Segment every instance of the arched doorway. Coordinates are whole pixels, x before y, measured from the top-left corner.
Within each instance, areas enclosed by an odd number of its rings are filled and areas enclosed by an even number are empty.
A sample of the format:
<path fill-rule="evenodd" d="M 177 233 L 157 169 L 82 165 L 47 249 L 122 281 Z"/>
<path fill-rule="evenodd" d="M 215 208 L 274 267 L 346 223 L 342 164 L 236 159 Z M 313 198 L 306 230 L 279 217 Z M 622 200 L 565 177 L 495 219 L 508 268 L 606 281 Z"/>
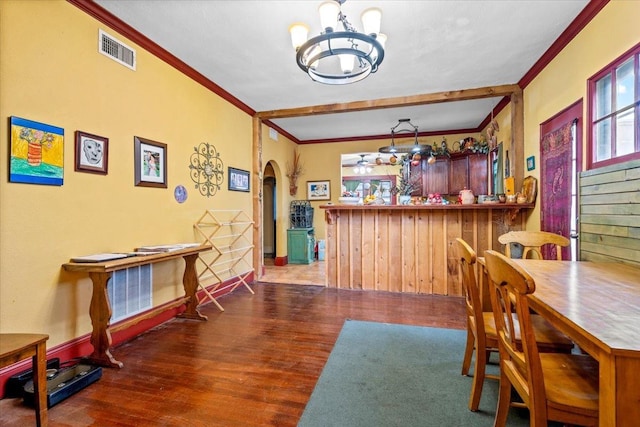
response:
<path fill-rule="evenodd" d="M 263 172 L 263 187 L 262 191 L 263 197 L 263 255 L 265 259 L 273 259 L 276 255 L 276 205 L 276 178 L 274 169 L 271 163 L 268 162 Z"/>

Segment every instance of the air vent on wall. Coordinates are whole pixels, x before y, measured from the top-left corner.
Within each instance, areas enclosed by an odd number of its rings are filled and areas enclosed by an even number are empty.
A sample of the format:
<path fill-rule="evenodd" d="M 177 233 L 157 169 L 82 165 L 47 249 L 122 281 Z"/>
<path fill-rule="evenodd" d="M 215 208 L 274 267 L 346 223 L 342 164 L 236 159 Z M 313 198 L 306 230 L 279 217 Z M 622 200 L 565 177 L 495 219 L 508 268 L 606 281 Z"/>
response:
<path fill-rule="evenodd" d="M 136 70 L 136 52 L 130 47 L 101 30 L 99 30 L 99 52 L 112 59 L 133 70 Z"/>

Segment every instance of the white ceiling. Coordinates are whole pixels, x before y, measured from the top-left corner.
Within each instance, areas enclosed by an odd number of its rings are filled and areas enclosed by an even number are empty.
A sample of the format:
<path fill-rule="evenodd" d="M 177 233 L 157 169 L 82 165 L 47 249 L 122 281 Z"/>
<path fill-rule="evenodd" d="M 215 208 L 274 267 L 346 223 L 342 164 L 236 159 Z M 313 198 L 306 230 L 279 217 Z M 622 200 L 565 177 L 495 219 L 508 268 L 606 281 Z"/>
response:
<path fill-rule="evenodd" d="M 588 0 L 402 1 L 348 0 L 341 8 L 355 28 L 361 28 L 360 13 L 372 5 L 383 9 L 382 32 L 388 36 L 384 59 L 378 71 L 360 82 L 342 86 L 331 86 L 314 82 L 298 68 L 288 32 L 291 23 L 304 22 L 310 27 L 310 37 L 320 33 L 317 9 L 322 0 L 93 0 L 99 5 L 180 59 L 255 111 L 264 111 L 414 95 L 517 83 L 569 25 L 587 4 Z M 278 119 L 274 123 L 300 141 L 388 134 L 400 118 L 409 118 L 423 132 L 477 128 L 501 98 L 475 100 L 360 112 Z"/>

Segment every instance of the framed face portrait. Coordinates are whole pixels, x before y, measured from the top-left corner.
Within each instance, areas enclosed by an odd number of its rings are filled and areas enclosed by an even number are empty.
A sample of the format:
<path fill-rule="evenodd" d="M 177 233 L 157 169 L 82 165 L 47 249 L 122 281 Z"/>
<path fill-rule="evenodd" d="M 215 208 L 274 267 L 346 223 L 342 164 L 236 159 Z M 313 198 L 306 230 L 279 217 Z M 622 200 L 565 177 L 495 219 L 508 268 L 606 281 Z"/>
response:
<path fill-rule="evenodd" d="M 162 143 L 135 136 L 134 139 L 134 182 L 136 186 L 164 188 L 167 188 L 167 145 Z"/>
<path fill-rule="evenodd" d="M 106 175 L 108 172 L 108 138 L 103 137 L 79 131 L 75 131 L 75 171 L 101 174 Z"/>

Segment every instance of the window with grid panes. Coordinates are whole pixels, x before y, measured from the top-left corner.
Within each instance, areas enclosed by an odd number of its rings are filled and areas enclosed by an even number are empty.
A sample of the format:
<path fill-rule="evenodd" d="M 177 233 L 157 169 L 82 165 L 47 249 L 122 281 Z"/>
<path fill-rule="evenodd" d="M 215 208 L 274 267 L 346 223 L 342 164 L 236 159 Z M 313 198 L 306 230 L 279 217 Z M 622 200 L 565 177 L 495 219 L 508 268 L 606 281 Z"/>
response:
<path fill-rule="evenodd" d="M 640 157 L 640 45 L 637 45 L 591 78 L 588 83 L 590 106 L 590 142 L 589 169 L 634 159 Z"/>

